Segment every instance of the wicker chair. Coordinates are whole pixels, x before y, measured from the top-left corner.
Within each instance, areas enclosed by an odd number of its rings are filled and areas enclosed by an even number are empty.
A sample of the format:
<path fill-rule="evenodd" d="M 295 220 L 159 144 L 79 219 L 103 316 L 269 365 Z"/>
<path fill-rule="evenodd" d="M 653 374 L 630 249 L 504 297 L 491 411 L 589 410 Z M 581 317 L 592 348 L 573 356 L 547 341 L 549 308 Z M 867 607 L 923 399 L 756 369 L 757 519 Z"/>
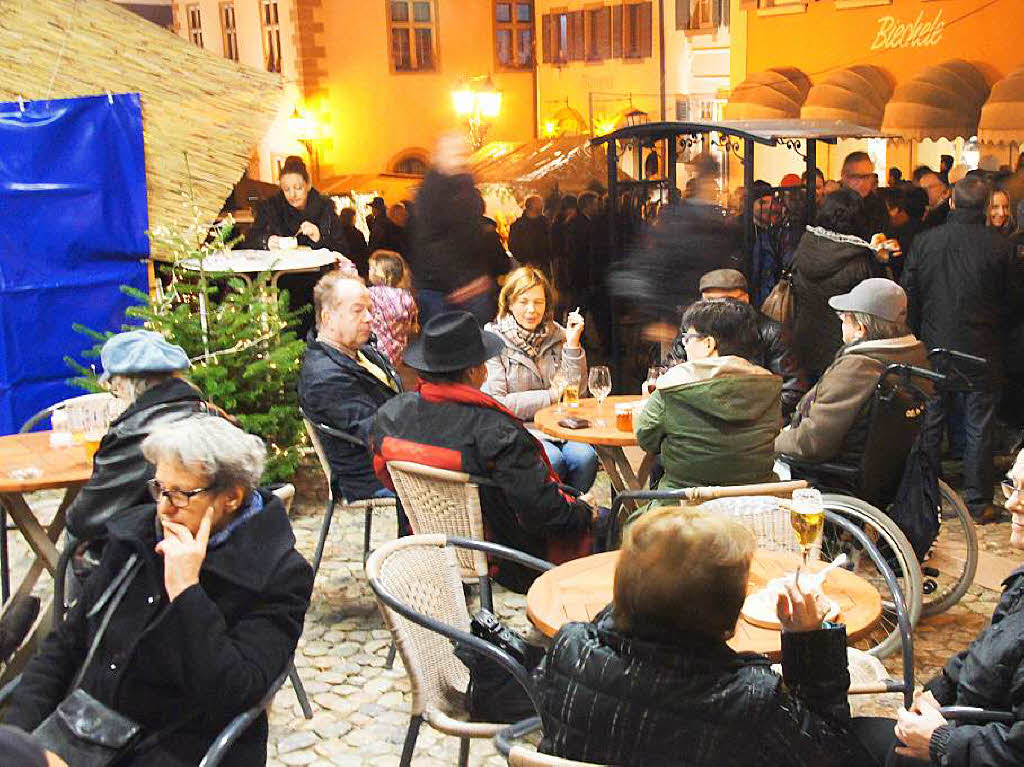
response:
<path fill-rule="evenodd" d="M 485 539 L 478 485 L 486 481 L 467 474 L 404 461 L 387 462 L 389 473 L 415 534 L 436 533 L 481 541 Z M 480 586 L 481 604 L 485 609 L 493 610 L 493 597 L 486 558 L 481 551 L 462 549 L 455 552 L 464 582 L 477 580 Z"/>
<path fill-rule="evenodd" d="M 312 420 L 303 411 L 303 417 L 306 430 L 319 461 L 328 487 L 328 497 L 320 535 L 315 552 L 313 565 L 315 577 L 318 572 L 336 506 L 334 477 L 320 438 L 320 433 L 362 445 L 360 441 L 348 434 Z M 373 513 L 374 508 L 395 508 L 397 517 L 397 506 L 394 499 L 378 498 L 349 501 L 341 497 L 341 504 L 347 508 L 365 510 L 363 558 L 364 562 L 369 554 Z"/>
<path fill-rule="evenodd" d="M 409 725 L 400 764 L 405 767 L 411 763 L 419 729 L 424 720 L 437 731 L 461 738 L 459 765 L 468 764 L 470 738 L 492 738 L 508 725 L 465 721 L 455 716 L 465 712 L 465 693 L 469 680 L 469 671 L 454 654 L 453 645 L 465 645 L 491 658 L 514 676 L 533 700 L 533 685 L 525 668 L 499 648 L 472 635 L 456 554 L 459 549 L 477 550 L 542 571 L 552 568 L 551 564 L 494 543 L 431 534 L 407 536 L 383 545 L 372 553 L 366 563 L 366 572 L 386 625 L 394 638 L 411 683 L 412 702 Z"/>

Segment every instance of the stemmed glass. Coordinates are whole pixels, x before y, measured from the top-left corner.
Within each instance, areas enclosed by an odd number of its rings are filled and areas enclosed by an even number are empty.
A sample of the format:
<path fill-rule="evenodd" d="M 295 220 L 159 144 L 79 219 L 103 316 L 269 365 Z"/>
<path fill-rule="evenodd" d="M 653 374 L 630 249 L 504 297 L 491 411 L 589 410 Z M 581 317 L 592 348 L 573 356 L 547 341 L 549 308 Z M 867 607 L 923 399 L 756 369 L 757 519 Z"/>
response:
<path fill-rule="evenodd" d="M 810 554 L 816 547 L 820 547 L 824 525 L 824 508 L 820 492 L 816 488 L 796 489 L 792 495 L 792 505 L 790 505 L 790 521 L 803 554 L 803 567 L 807 566 Z"/>
<path fill-rule="evenodd" d="M 595 366 L 589 370 L 588 385 L 589 391 L 598 400 L 597 413 L 600 416 L 604 400 L 610 394 L 612 386 L 610 375 L 610 369 L 606 366 Z M 602 418 L 598 417 L 596 420 L 596 425 L 603 428 L 607 426 L 607 422 Z"/>

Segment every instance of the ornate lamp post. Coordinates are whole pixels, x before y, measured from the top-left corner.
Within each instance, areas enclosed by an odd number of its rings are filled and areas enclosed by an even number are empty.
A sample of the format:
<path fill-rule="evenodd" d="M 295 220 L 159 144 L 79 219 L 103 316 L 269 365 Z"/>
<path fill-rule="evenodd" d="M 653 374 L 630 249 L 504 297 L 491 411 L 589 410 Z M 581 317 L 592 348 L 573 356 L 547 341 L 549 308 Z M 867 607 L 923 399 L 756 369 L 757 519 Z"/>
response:
<path fill-rule="evenodd" d="M 462 81 L 451 94 L 453 108 L 457 115 L 467 123 L 470 141 L 476 150 L 483 145 L 485 136 L 490 126 L 490 121 L 498 117 L 501 112 L 502 92 L 496 89 L 490 77 L 485 78 L 481 76 Z"/>

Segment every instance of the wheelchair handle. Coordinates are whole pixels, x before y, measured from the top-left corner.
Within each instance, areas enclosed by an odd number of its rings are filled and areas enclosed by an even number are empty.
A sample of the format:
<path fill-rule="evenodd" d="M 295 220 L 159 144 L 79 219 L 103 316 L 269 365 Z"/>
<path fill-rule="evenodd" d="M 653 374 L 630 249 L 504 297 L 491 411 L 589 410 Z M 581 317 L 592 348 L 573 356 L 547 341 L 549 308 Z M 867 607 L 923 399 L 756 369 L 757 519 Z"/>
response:
<path fill-rule="evenodd" d="M 973 355 L 945 348 L 934 348 L 928 352 L 929 359 L 935 356 L 946 357 L 951 359 L 978 365 L 983 366 L 988 364 L 988 359 L 986 358 Z"/>
<path fill-rule="evenodd" d="M 915 377 L 929 380 L 939 384 L 943 384 L 948 382 L 948 376 L 928 369 L 906 364 L 897 363 L 888 365 L 884 370 L 879 380 L 879 385 L 890 375 L 902 374 L 907 379 Z"/>

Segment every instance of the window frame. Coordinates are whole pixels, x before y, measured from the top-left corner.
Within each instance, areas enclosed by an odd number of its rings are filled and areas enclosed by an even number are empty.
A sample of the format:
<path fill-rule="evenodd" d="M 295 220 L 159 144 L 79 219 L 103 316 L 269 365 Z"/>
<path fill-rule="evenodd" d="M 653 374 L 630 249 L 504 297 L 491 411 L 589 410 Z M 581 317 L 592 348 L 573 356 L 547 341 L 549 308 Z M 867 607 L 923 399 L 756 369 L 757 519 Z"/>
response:
<path fill-rule="evenodd" d="M 612 59 L 612 39 L 613 33 L 612 14 L 612 6 L 607 4 L 591 4 L 584 7 L 585 36 L 584 53 L 584 61 L 591 63 L 598 63 Z M 597 33 L 598 29 L 598 23 L 605 27 L 607 44 L 605 49 L 601 50 L 601 40 Z M 604 19 L 599 18 L 603 13 Z"/>
<path fill-rule="evenodd" d="M 261 30 L 262 46 L 264 57 L 264 66 L 266 71 L 282 75 L 283 69 L 283 53 L 281 45 L 279 0 L 260 0 L 259 6 Z M 269 21 L 267 11 L 272 8 L 274 12 L 274 22 Z M 277 56 L 275 61 L 271 55 L 275 47 Z M 276 69 L 271 67 L 272 61 L 276 65 Z"/>
<path fill-rule="evenodd" d="M 519 71 L 532 69 L 535 65 L 537 59 L 536 48 L 536 8 L 534 0 L 492 0 L 492 16 L 494 47 L 494 61 L 496 69 L 511 71 Z M 510 36 L 511 63 L 503 62 L 499 53 L 498 37 L 500 32 L 507 32 Z M 530 37 L 529 60 L 520 60 L 518 40 L 520 33 L 529 31 Z M 507 23 L 498 20 L 497 10 L 499 5 L 508 5 L 510 9 L 510 19 Z M 518 21 L 518 5 L 527 5 L 530 9 L 530 21 Z"/>
<path fill-rule="evenodd" d="M 440 71 L 438 29 L 438 5 L 436 0 L 385 0 L 386 6 L 385 18 L 387 34 L 389 67 L 392 74 L 414 74 Z M 395 56 L 395 38 L 394 33 L 397 28 L 408 33 L 409 48 L 408 53 L 410 65 L 408 68 L 398 68 Z M 429 67 L 420 65 L 416 31 L 429 30 L 431 40 L 430 51 L 431 61 Z M 425 2 L 429 4 L 431 14 L 429 22 L 419 22 L 415 20 L 415 2 Z M 395 21 L 392 16 L 392 1 L 404 2 L 408 7 L 409 12 L 406 20 Z"/>
<path fill-rule="evenodd" d="M 234 0 L 223 0 L 219 5 L 219 12 L 222 35 L 223 56 L 229 60 L 239 63 L 239 53 L 236 10 L 234 4 Z M 231 25 L 227 24 L 228 18 L 226 11 L 230 11 Z"/>
<path fill-rule="evenodd" d="M 185 6 L 187 38 L 190 42 L 201 48 L 204 47 L 203 40 L 202 17 L 200 3 L 191 3 Z"/>
<path fill-rule="evenodd" d="M 622 42 L 621 59 L 629 61 L 641 61 L 653 57 L 653 43 L 649 36 L 645 43 L 643 36 L 644 7 L 646 7 L 650 27 L 648 35 L 653 35 L 653 22 L 652 3 L 647 0 L 622 3 Z M 630 47 L 631 37 L 635 26 L 639 26 L 640 30 L 636 35 L 637 48 L 635 53 Z M 635 19 L 631 18 L 635 14 Z"/>

